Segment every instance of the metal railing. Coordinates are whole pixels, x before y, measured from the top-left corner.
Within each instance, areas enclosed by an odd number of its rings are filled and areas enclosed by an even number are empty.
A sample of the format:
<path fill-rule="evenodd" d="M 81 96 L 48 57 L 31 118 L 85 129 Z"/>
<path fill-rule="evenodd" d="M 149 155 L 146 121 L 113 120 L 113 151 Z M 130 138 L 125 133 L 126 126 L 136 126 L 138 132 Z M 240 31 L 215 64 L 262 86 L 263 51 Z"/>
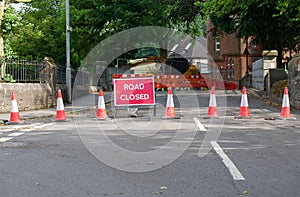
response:
<path fill-rule="evenodd" d="M 17 60 L 12 59 L 10 60 L 6 60 L 6 63 L 1 65 L 5 67 L 1 69 L 2 73 L 2 79 L 7 82 L 31 83 L 37 83 L 41 80 L 39 80 L 39 75 L 40 61 L 35 60 L 33 61 L 21 60 L 17 59 Z"/>

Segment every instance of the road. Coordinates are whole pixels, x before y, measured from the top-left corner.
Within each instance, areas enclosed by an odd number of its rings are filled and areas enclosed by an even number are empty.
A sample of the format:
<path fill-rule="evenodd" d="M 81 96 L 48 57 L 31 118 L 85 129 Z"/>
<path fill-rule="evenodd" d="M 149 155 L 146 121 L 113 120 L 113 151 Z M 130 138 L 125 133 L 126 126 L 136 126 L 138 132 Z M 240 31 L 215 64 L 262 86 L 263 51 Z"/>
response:
<path fill-rule="evenodd" d="M 116 118 L 105 121 L 95 120 L 93 112 L 76 113 L 68 122 L 54 122 L 47 120 L 13 128 L 0 130 L 0 186 L 1 196 L 11 197 L 20 196 L 115 196 L 141 197 L 162 196 L 167 197 L 230 196 L 300 196 L 300 160 L 299 156 L 300 142 L 300 115 L 293 110 L 293 115 L 298 120 L 265 120 L 265 117 L 271 117 L 279 115 L 280 109 L 270 106 L 255 98 L 249 98 L 249 104 L 251 119 L 235 119 L 238 112 L 241 97 L 240 93 L 217 94 L 219 119 L 206 119 L 209 92 L 174 92 L 176 112 L 182 118 L 167 120 L 162 118 L 164 111 L 166 93 L 160 92 L 157 97 L 158 106 L 156 117 L 152 117 L 152 111 L 140 111 L 141 117 L 135 118 L 128 118 L 125 112 L 121 110 Z"/>

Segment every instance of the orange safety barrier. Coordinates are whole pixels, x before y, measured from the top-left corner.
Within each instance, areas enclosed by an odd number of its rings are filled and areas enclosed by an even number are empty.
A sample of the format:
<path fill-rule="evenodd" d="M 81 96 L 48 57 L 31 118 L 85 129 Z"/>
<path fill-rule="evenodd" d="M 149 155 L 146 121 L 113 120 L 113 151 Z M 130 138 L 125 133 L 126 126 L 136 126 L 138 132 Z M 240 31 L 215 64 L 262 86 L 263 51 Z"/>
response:
<path fill-rule="evenodd" d="M 214 79 L 207 76 L 199 75 L 157 75 L 137 74 L 112 74 L 112 78 L 129 78 L 152 77 L 154 78 L 155 88 L 158 89 L 171 87 L 172 88 L 206 88 L 214 86 L 217 89 L 234 90 L 238 88 L 238 86 L 237 82 L 232 81 L 220 80 Z"/>

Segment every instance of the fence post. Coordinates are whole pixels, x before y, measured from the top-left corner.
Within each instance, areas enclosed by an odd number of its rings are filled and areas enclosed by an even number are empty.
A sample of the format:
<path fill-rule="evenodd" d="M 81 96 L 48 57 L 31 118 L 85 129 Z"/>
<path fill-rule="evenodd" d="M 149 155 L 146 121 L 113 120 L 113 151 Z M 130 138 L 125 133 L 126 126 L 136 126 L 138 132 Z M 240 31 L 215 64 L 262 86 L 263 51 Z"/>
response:
<path fill-rule="evenodd" d="M 49 85 L 51 89 L 51 97 L 52 97 L 51 101 L 51 105 L 52 107 L 55 103 L 56 97 L 56 93 L 57 75 L 57 67 L 54 63 L 53 59 L 51 58 L 45 57 L 43 61 L 40 66 L 40 83 L 49 84 Z"/>

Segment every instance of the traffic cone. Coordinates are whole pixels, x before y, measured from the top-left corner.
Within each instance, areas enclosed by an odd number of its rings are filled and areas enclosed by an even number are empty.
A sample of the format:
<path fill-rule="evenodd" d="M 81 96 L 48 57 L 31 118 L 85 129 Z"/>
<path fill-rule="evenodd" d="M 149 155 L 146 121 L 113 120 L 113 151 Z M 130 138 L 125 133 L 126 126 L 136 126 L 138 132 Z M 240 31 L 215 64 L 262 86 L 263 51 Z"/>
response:
<path fill-rule="evenodd" d="M 291 116 L 290 110 L 290 106 L 288 92 L 288 88 L 286 87 L 285 86 L 284 91 L 282 106 L 281 115 L 280 114 L 281 118 L 290 118 Z"/>
<path fill-rule="evenodd" d="M 98 104 L 97 119 L 101 119 L 103 120 L 108 118 L 106 111 L 104 99 L 102 90 L 99 91 Z"/>
<path fill-rule="evenodd" d="M 248 102 L 246 89 L 247 88 L 243 87 L 242 92 L 242 96 L 241 101 L 240 110 L 238 118 L 250 118 L 250 113 L 248 107 Z"/>
<path fill-rule="evenodd" d="M 215 90 L 215 86 L 213 86 L 211 90 L 210 97 L 208 112 L 208 117 L 218 117 L 217 105 L 216 101 Z"/>
<path fill-rule="evenodd" d="M 17 103 L 16 99 L 15 94 L 13 91 L 11 94 L 11 106 L 10 119 L 9 124 L 17 124 L 24 123 L 21 120 L 19 112 Z"/>
<path fill-rule="evenodd" d="M 64 107 L 62 96 L 61 90 L 59 89 L 58 91 L 57 104 L 56 117 L 56 121 L 65 121 L 66 119 L 66 117 Z"/>
<path fill-rule="evenodd" d="M 175 111 L 173 98 L 172 89 L 170 88 L 168 88 L 168 94 L 166 108 L 165 114 L 165 118 L 176 118 L 176 113 Z"/>

